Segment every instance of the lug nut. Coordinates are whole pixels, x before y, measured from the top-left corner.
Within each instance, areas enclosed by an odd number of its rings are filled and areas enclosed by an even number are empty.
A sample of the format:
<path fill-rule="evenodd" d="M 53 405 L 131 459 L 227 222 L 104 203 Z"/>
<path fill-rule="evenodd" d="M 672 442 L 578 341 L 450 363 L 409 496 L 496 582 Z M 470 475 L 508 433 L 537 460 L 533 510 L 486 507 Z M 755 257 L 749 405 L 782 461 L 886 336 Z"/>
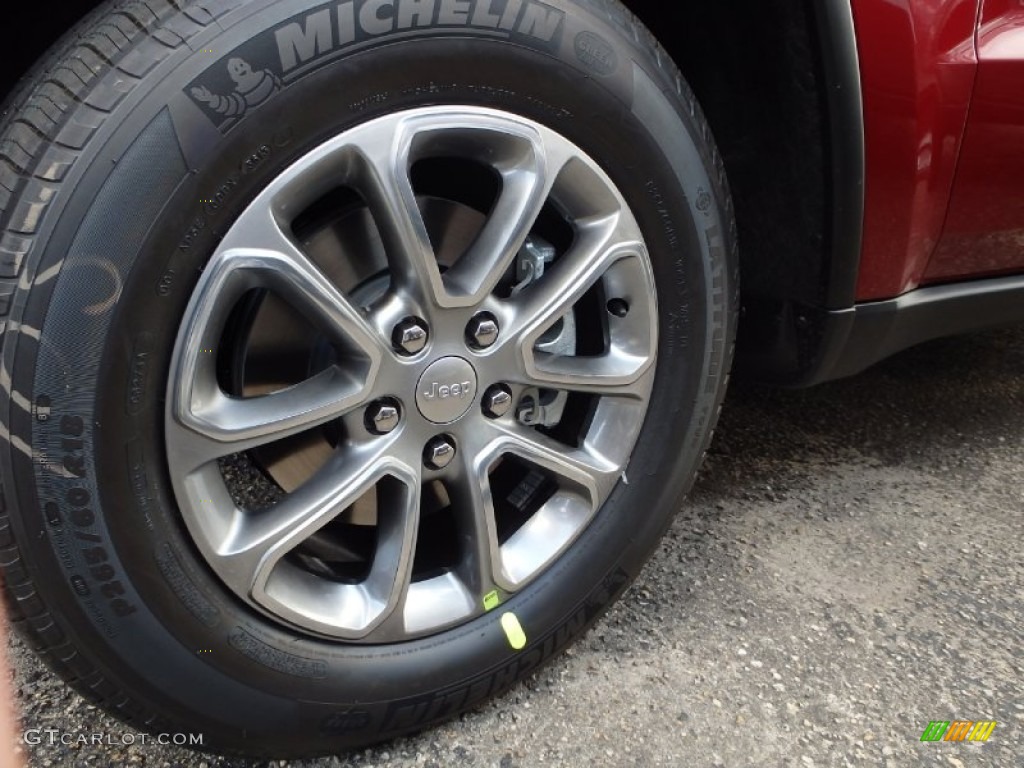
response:
<path fill-rule="evenodd" d="M 432 439 L 427 445 L 424 452 L 424 463 L 430 469 L 437 470 L 441 470 L 449 466 L 455 457 L 456 453 L 456 447 L 453 439 L 450 436 L 444 435 Z"/>
<path fill-rule="evenodd" d="M 488 389 L 483 398 L 482 405 L 484 413 L 489 417 L 495 419 L 503 417 L 511 410 L 513 402 L 511 391 L 504 385 L 495 385 Z"/>
<path fill-rule="evenodd" d="M 368 407 L 365 416 L 365 424 L 368 431 L 377 435 L 389 434 L 399 426 L 401 419 L 401 410 L 397 401 L 387 398 L 376 402 Z"/>
<path fill-rule="evenodd" d="M 469 323 L 466 330 L 467 343 L 475 349 L 480 350 L 489 348 L 497 341 L 500 330 L 497 320 L 492 314 L 484 312 L 475 316 Z"/>
<path fill-rule="evenodd" d="M 414 317 L 408 317 L 397 324 L 392 334 L 392 340 L 394 347 L 399 353 L 409 356 L 415 356 L 426 347 L 430 335 L 425 321 Z"/>

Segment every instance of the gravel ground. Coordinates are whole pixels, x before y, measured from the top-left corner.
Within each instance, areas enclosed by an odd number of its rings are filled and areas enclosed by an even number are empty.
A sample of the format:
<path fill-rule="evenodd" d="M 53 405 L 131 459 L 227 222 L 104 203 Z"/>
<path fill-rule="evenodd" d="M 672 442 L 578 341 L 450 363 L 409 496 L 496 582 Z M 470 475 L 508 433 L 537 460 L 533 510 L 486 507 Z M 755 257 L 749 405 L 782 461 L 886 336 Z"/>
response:
<path fill-rule="evenodd" d="M 500 700 L 437 730 L 360 753 L 295 766 L 659 766 L 1001 766 L 1024 766 L 1024 569 L 1019 561 L 1024 532 L 1024 328 L 934 343 L 907 353 L 858 378 L 799 393 L 734 386 L 714 447 L 694 492 L 660 550 L 629 595 L 570 653 Z M 73 734 L 124 730 L 45 672 L 21 643 L 10 643 L 26 728 L 60 728 Z M 38 747 L 29 748 L 31 765 L 239 766 L 244 764 L 167 747 Z M 986 744 L 921 743 L 919 737 L 930 720 L 998 720 L 998 726 Z"/>

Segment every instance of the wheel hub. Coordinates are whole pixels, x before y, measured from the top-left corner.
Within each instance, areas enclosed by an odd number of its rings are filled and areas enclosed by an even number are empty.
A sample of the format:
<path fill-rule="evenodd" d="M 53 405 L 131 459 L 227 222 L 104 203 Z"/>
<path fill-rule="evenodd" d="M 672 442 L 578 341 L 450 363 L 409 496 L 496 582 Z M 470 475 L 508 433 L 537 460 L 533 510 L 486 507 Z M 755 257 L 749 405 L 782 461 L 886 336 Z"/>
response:
<path fill-rule="evenodd" d="M 418 382 L 416 393 L 416 403 L 422 416 L 433 424 L 446 425 L 459 420 L 469 411 L 476 399 L 478 381 L 475 369 L 467 360 L 454 356 L 439 359 L 427 367 Z"/>

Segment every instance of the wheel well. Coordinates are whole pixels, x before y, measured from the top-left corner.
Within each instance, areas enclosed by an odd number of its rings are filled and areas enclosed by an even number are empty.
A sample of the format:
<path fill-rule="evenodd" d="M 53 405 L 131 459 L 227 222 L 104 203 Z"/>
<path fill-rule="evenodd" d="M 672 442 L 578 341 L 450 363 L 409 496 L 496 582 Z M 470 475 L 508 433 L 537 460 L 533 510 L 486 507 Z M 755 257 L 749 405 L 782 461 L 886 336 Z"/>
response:
<path fill-rule="evenodd" d="M 662 0 L 625 0 L 626 4 L 656 35 L 694 90 L 707 117 L 726 166 L 738 222 L 741 257 L 742 310 L 737 358 L 738 371 L 779 380 L 796 380 L 822 353 L 822 339 L 815 335 L 825 311 L 851 307 L 860 245 L 859 197 L 863 174 L 856 171 L 857 158 L 850 157 L 853 179 L 839 178 L 840 159 L 846 151 L 835 133 L 835 103 L 828 89 L 836 87 L 833 55 L 856 53 L 851 41 L 824 40 L 829 13 L 837 13 L 838 3 L 803 0 L 763 0 L 757 3 L 720 2 L 667 4 Z M 837 190 L 838 184 L 853 185 L 851 211 L 837 211 L 847 192 Z M 853 218 L 837 223 L 837 212 Z M 852 141 L 862 150 L 862 133 Z"/>

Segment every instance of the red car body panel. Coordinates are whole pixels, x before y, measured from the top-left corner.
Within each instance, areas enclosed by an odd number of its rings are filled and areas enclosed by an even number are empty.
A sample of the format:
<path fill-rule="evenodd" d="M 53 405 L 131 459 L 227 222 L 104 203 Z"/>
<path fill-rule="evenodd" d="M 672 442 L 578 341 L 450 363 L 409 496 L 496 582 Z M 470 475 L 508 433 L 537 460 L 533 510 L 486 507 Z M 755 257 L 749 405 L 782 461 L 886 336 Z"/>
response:
<path fill-rule="evenodd" d="M 1024 267 L 1024 5 L 1018 0 L 984 0 L 983 15 L 977 45 L 979 64 L 968 126 L 960 157 L 955 185 L 943 238 L 925 275 L 926 282 L 943 282 L 1022 271 Z"/>
<path fill-rule="evenodd" d="M 853 0 L 861 68 L 866 140 L 866 179 L 863 253 L 857 291 L 858 301 L 888 299 L 905 293 L 920 286 L 944 228 L 977 70 L 976 37 L 980 0 L 949 0 L 940 3 L 917 0 Z"/>

